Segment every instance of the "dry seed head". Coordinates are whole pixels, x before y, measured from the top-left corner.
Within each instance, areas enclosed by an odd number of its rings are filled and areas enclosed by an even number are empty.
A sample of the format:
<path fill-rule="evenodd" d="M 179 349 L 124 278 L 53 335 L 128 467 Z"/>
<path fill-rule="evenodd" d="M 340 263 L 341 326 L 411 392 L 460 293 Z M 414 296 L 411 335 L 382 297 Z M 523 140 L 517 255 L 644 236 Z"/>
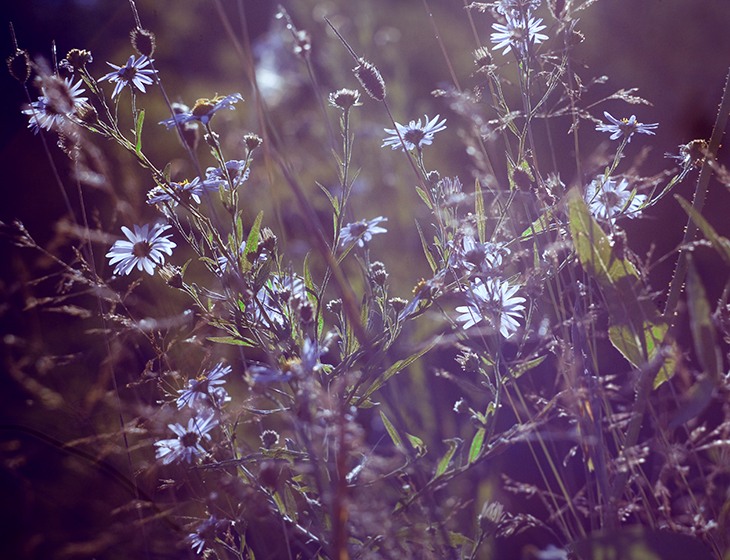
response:
<path fill-rule="evenodd" d="M 156 45 L 155 36 L 152 32 L 146 29 L 136 28 L 130 32 L 130 38 L 133 48 L 141 55 L 151 57 L 155 50 Z"/>
<path fill-rule="evenodd" d="M 83 49 L 72 49 L 67 54 L 65 60 L 68 66 L 70 66 L 72 71 L 83 69 L 85 69 L 86 65 L 94 61 L 90 51 Z"/>
<path fill-rule="evenodd" d="M 354 106 L 358 106 L 362 105 L 360 98 L 360 93 L 358 90 L 344 89 L 340 89 L 335 92 L 329 94 L 329 101 L 330 105 L 334 106 L 346 111 L 347 110 Z"/>
<path fill-rule="evenodd" d="M 30 76 L 30 62 L 28 53 L 26 50 L 16 49 L 15 53 L 6 59 L 8 69 L 11 75 L 22 84 L 26 83 Z"/>
<path fill-rule="evenodd" d="M 255 134 L 249 133 L 244 136 L 244 142 L 249 152 L 259 147 L 263 142 L 262 138 Z"/>
<path fill-rule="evenodd" d="M 382 101 L 386 95 L 386 86 L 381 74 L 375 66 L 367 60 L 360 58 L 358 66 L 353 70 L 358 80 L 369 96 L 378 101 Z"/>
<path fill-rule="evenodd" d="M 492 57 L 487 47 L 482 46 L 473 51 L 474 62 L 478 69 L 480 70 L 489 66 L 492 62 Z"/>

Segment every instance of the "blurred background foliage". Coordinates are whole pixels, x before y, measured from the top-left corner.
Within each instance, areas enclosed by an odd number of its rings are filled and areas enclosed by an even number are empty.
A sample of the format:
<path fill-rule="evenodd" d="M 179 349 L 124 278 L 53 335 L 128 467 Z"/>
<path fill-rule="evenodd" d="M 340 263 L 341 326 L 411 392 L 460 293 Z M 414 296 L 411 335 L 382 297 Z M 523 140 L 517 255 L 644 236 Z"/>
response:
<path fill-rule="evenodd" d="M 337 113 L 320 105 L 330 91 L 358 85 L 351 71 L 355 63 L 322 20 L 327 15 L 355 50 L 376 64 L 386 80 L 391 108 L 398 123 L 440 113 L 449 127 L 426 154 L 426 164 L 446 176 L 459 175 L 471 189 L 471 165 L 459 135 L 459 120 L 432 90 L 453 86 L 450 67 L 463 89 L 476 85 L 472 51 L 478 44 L 461 0 L 429 0 L 430 18 L 423 0 L 299 0 L 283 3 L 297 27 L 312 34 L 312 66 L 319 90 L 315 91 L 302 59 L 293 53 L 293 38 L 276 16 L 277 4 L 268 0 L 138 0 L 141 22 L 158 37 L 154 60 L 171 99 L 192 105 L 197 98 L 240 91 L 247 102 L 215 118 L 229 155 L 242 157 L 241 138 L 246 131 L 264 135 L 263 118 L 269 119 L 276 136 L 264 139 L 281 147 L 327 229 L 326 201 L 316 184 L 332 187 L 337 183 L 337 169 L 330 152 L 338 143 Z M 0 276 L 3 360 L 0 450 L 3 497 L 0 548 L 8 548 L 2 558 L 145 558 L 152 541 L 153 557 L 187 557 L 169 540 L 178 536 L 164 516 L 157 526 L 136 527 L 128 503 L 134 496 L 125 478 L 131 469 L 150 492 L 157 486 L 151 448 L 131 449 L 131 466 L 121 441 L 107 348 L 102 337 L 88 333 L 96 324 L 93 297 L 76 299 L 77 318 L 33 305 L 59 288 L 55 275 L 34 285 L 31 281 L 57 270 L 52 260 L 2 242 Z M 592 112 L 600 118 L 603 110 L 661 124 L 640 169 L 647 176 L 670 166 L 663 153 L 677 153 L 677 145 L 710 135 L 730 54 L 730 11 L 726 0 L 602 0 L 581 12 L 578 29 L 586 38 L 575 50 L 576 71 L 586 80 L 605 74 L 609 81 L 590 90 L 583 101 L 597 100 L 621 88 L 633 87 L 654 106 L 601 105 Z M 398 296 L 408 297 L 411 286 L 428 273 L 412 220 L 426 223 L 428 215 L 415 193 L 405 160 L 380 147 L 388 121 L 380 105 L 367 98 L 355 116 L 355 167 L 363 170 L 355 184 L 354 211 L 358 219 L 387 215 L 389 233 L 373 241 L 373 253 L 386 264 Z M 0 221 L 21 220 L 38 242 L 63 259 L 72 259 L 73 236 L 58 226 L 66 212 L 40 138 L 31 133 L 20 110 L 26 100 L 22 88 L 6 73 L 1 73 L 0 158 L 5 177 Z M 106 60 L 121 65 L 133 51 L 127 38 L 134 21 L 128 3 L 122 0 L 33 0 L 3 4 L 2 18 L 13 23 L 20 47 L 50 62 L 54 43 L 59 60 L 73 47 L 93 52 L 92 73 L 98 77 L 107 72 Z M 111 181 L 83 193 L 92 222 L 116 237 L 121 225 L 154 218 L 143 194 L 152 186 L 130 158 L 101 144 L 103 172 Z M 243 197 L 249 220 L 264 209 L 266 224 L 276 231 L 286 255 L 298 264 L 309 249 L 301 216 L 284 181 L 265 156 L 257 161 Z M 681 241 L 686 215 L 670 196 L 639 222 L 626 224 L 631 249 L 642 258 L 652 250 L 652 262 L 673 251 Z M 168 114 L 156 87 L 138 100 L 146 108 L 145 151 L 161 167 L 170 160 L 176 178 L 193 177 L 179 144 L 158 122 Z M 421 418 L 426 432 L 433 427 L 444 438 L 453 428 L 439 412 L 450 408 L 431 375 L 439 360 L 393 387 L 437 415 Z M 115 365 L 123 401 L 137 402 L 140 414 L 155 398 L 141 385 L 149 352 L 140 346 Z M 178 315 L 181 307 L 158 280 L 146 278 L 136 297 L 148 298 L 154 316 Z M 699 250 L 695 259 L 712 302 L 724 285 L 727 271 L 710 250 Z M 716 183 L 711 188 L 705 214 L 721 235 L 730 235 L 728 190 Z M 675 260 L 673 255 L 652 267 L 649 282 L 657 291 L 666 289 Z M 492 21 L 487 14 L 472 13 L 479 41 L 487 43 Z M 49 151 L 67 186 L 71 164 L 53 144 Z M 519 454 L 503 466 L 515 479 L 526 477 Z M 259 109 L 249 78 L 253 62 L 266 111 Z M 585 154 L 598 150 L 605 137 L 586 135 Z M 7 25 L 3 26 L 5 56 L 14 51 Z M 103 245 L 97 246 L 97 265 L 105 276 L 112 274 L 101 258 Z M 571 139 L 554 139 L 570 161 Z M 676 191 L 691 199 L 692 179 Z M 449 64 L 435 37 L 437 26 Z M 727 163 L 727 146 L 721 148 L 720 161 Z M 566 167 L 565 183 L 577 180 Z M 465 495 L 474 479 L 462 480 Z M 78 209 L 78 199 L 71 188 L 72 204 Z M 173 259 L 183 263 L 184 250 Z"/>

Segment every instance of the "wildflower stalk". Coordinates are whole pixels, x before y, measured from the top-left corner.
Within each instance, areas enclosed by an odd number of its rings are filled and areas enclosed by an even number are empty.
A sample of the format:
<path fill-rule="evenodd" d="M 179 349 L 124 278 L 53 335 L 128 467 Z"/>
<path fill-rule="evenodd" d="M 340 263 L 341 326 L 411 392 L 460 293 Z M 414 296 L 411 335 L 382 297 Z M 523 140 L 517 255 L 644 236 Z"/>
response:
<path fill-rule="evenodd" d="M 692 207 L 697 213 L 701 213 L 706 198 L 708 186 L 712 170 L 712 162 L 715 158 L 725 131 L 730 110 L 730 68 L 726 77 L 722 97 L 707 150 L 707 154 L 702 166 L 697 182 L 692 203 Z M 674 331 L 678 321 L 677 306 L 689 267 L 688 252 L 682 248 L 687 246 L 695 239 L 697 232 L 697 226 L 690 216 L 686 226 L 683 241 L 680 247 L 678 261 L 670 283 L 668 296 L 663 315 L 670 324 L 670 332 Z"/>

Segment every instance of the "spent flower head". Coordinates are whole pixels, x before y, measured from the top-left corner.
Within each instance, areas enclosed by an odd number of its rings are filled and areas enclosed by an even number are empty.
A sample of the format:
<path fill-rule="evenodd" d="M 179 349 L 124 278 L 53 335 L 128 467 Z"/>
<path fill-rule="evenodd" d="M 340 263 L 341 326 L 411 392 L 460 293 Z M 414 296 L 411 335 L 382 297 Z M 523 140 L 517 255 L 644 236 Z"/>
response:
<path fill-rule="evenodd" d="M 156 71 L 147 67 L 154 61 L 143 55 L 135 59 L 135 55 L 131 55 L 124 66 L 120 66 L 107 62 L 107 64 L 115 70 L 103 76 L 100 80 L 107 80 L 116 84 L 112 94 L 112 98 L 116 98 L 125 86 L 135 87 L 140 91 L 146 93 L 146 86 L 154 83 L 156 75 Z"/>
<path fill-rule="evenodd" d="M 406 125 L 395 123 L 396 129 L 384 129 L 390 136 L 386 137 L 381 147 L 391 146 L 393 150 L 400 148 L 404 150 L 412 150 L 416 149 L 420 151 L 423 146 L 432 144 L 435 133 L 439 132 L 446 129 L 445 119 L 439 121 L 440 115 L 436 115 L 434 118 L 429 120 L 428 115 L 424 115 L 425 120 L 422 125 L 420 117 L 417 121 L 411 121 Z"/>
<path fill-rule="evenodd" d="M 235 110 L 234 104 L 243 100 L 243 96 L 239 92 L 225 96 L 217 96 L 212 99 L 204 98 L 198 99 L 191 110 L 177 113 L 171 118 L 160 122 L 169 129 L 173 128 L 178 124 L 183 124 L 191 122 L 199 122 L 204 125 L 208 124 L 216 112 L 224 109 Z"/>
<path fill-rule="evenodd" d="M 153 225 L 147 224 L 142 226 L 134 225 L 134 232 L 125 226 L 121 228 L 128 240 L 117 240 L 106 255 L 110 259 L 109 264 L 115 265 L 114 274 L 128 275 L 136 266 L 140 271 L 145 270 L 148 274 L 152 275 L 156 266 L 164 264 L 165 254 L 172 255 L 172 251 L 176 244 L 170 240 L 170 235 L 161 235 L 172 226 L 158 223 Z"/>
<path fill-rule="evenodd" d="M 210 432 L 218 423 L 211 413 L 208 417 L 191 417 L 186 428 L 180 424 L 169 424 L 168 428 L 175 434 L 176 438 L 165 439 L 155 442 L 156 452 L 156 458 L 161 460 L 163 464 L 169 464 L 173 462 L 182 462 L 193 463 L 196 459 L 205 455 L 206 451 L 201 444 L 202 440 L 211 440 Z"/>
<path fill-rule="evenodd" d="M 611 133 L 610 139 L 615 140 L 625 135 L 627 142 L 630 142 L 634 133 L 638 133 L 650 135 L 654 135 L 653 130 L 658 127 L 658 123 L 645 124 L 638 122 L 634 114 L 629 118 L 616 119 L 609 113 L 604 110 L 604 115 L 609 122 L 609 124 L 602 123 L 596 126 L 596 130 L 598 131 Z"/>
<path fill-rule="evenodd" d="M 520 290 L 520 285 L 511 285 L 508 281 L 495 278 L 489 278 L 484 281 L 478 277 L 466 291 L 468 300 L 467 305 L 456 307 L 458 314 L 457 321 L 462 322 L 465 330 L 485 320 L 505 338 L 509 338 L 520 326 L 519 321 L 524 315 L 524 306 L 525 298 L 514 295 Z"/>
<path fill-rule="evenodd" d="M 364 247 L 371 240 L 373 235 L 387 232 L 387 230 L 378 224 L 387 221 L 387 218 L 380 216 L 369 220 L 363 220 L 356 222 L 346 224 L 340 231 L 340 244 L 345 247 L 356 242 L 359 247 Z"/>
<path fill-rule="evenodd" d="M 614 223 L 619 215 L 626 215 L 630 218 L 636 217 L 639 211 L 646 201 L 646 195 L 638 194 L 630 189 L 627 179 L 618 180 L 610 178 L 606 179 L 600 174 L 587 186 L 585 198 L 591 212 L 596 218 Z"/>
<path fill-rule="evenodd" d="M 340 89 L 335 92 L 330 93 L 328 99 L 331 106 L 339 108 L 346 111 L 352 107 L 361 106 L 362 104 L 359 91 L 350 89 Z"/>

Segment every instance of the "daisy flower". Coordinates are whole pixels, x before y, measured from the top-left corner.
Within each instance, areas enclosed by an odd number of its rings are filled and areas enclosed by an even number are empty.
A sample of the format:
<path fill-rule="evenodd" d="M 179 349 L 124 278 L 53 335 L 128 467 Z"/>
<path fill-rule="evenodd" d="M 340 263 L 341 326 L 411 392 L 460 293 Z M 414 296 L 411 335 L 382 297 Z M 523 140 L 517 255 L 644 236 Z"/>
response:
<path fill-rule="evenodd" d="M 440 115 L 436 115 L 433 119 L 429 120 L 428 115 L 424 115 L 425 121 L 422 126 L 421 119 L 417 121 L 410 121 L 408 125 L 403 125 L 395 123 L 396 129 L 384 129 L 390 136 L 386 137 L 381 147 L 391 146 L 393 150 L 398 148 L 410 150 L 416 149 L 420 150 L 423 146 L 432 144 L 434 135 L 436 133 L 446 129 L 445 122 L 445 118 L 439 122 Z M 401 143 L 401 136 L 403 140 Z"/>
<path fill-rule="evenodd" d="M 619 181 L 610 178 L 604 181 L 604 176 L 598 176 L 587 186 L 585 198 L 591 212 L 596 218 L 615 223 L 617 217 L 621 214 L 625 214 L 630 218 L 634 218 L 647 199 L 646 195 L 636 193 L 629 189 L 629 184 L 624 178 Z"/>
<path fill-rule="evenodd" d="M 380 216 L 370 220 L 364 220 L 348 224 L 343 227 L 340 232 L 340 242 L 341 246 L 347 246 L 356 241 L 359 247 L 364 247 L 371 240 L 373 235 L 387 232 L 387 230 L 377 224 L 387 221 L 387 218 Z"/>
<path fill-rule="evenodd" d="M 464 323 L 462 328 L 467 329 L 485 320 L 505 338 L 509 338 L 520 326 L 519 321 L 524 315 L 524 308 L 525 297 L 514 296 L 520 287 L 511 285 L 506 281 L 498 279 L 488 279 L 484 282 L 478 277 L 468 290 L 468 305 L 456 307 L 458 314 L 457 321 Z"/>
<path fill-rule="evenodd" d="M 228 375 L 232 370 L 231 366 L 224 366 L 223 363 L 218 363 L 214 368 L 209 371 L 203 373 L 194 379 L 188 380 L 186 389 L 178 390 L 179 396 L 176 402 L 179 410 L 187 405 L 196 410 L 202 409 L 210 407 L 211 403 L 217 407 L 229 401 L 230 397 L 222 386 L 227 381 L 223 378 Z"/>
<path fill-rule="evenodd" d="M 115 265 L 114 274 L 121 275 L 128 275 L 136 266 L 140 271 L 145 270 L 148 274 L 152 275 L 156 266 L 163 264 L 165 260 L 164 253 L 171 255 L 176 244 L 169 239 L 170 235 L 161 234 L 172 226 L 157 223 L 153 225 L 147 224 L 141 227 L 134 224 L 134 232 L 125 226 L 121 228 L 128 240 L 117 240 L 106 255 L 110 259 L 109 264 Z"/>
<path fill-rule="evenodd" d="M 209 432 L 218 424 L 212 414 L 206 417 L 193 417 L 188 422 L 187 427 L 177 424 L 169 424 L 168 428 L 177 436 L 174 438 L 164 439 L 154 443 L 156 450 L 156 458 L 161 460 L 163 464 L 169 464 L 173 462 L 192 462 L 206 453 L 201 444 L 202 440 L 211 440 Z"/>
<path fill-rule="evenodd" d="M 107 64 L 115 70 L 103 76 L 100 80 L 107 80 L 111 82 L 116 82 L 112 95 L 113 100 L 117 97 L 125 86 L 135 87 L 140 91 L 144 93 L 146 92 L 145 86 L 153 84 L 156 76 L 156 70 L 145 68 L 154 62 L 146 56 L 142 55 L 137 60 L 132 54 L 124 66 L 120 66 L 107 62 Z"/>
<path fill-rule="evenodd" d="M 506 25 L 495 23 L 491 27 L 496 31 L 491 34 L 491 40 L 496 50 L 503 49 L 503 54 L 507 54 L 515 45 L 519 51 L 523 52 L 527 43 L 535 45 L 540 43 L 548 39 L 547 35 L 540 33 L 547 25 L 541 25 L 543 20 L 540 18 L 529 17 L 526 28 L 523 18 L 519 16 L 515 17 L 507 13 L 506 18 Z"/>
<path fill-rule="evenodd" d="M 179 201 L 189 202 L 191 200 L 197 204 L 201 204 L 201 198 L 204 192 L 217 192 L 224 183 L 220 180 L 211 178 L 201 181 L 199 177 L 195 177 L 190 183 L 186 180 L 179 183 L 175 182 L 170 182 L 168 190 L 158 186 L 149 191 L 147 197 L 147 203 L 153 205 L 153 204 L 168 203 L 175 204 Z"/>
<path fill-rule="evenodd" d="M 243 100 L 243 96 L 239 93 L 235 93 L 224 97 L 219 96 L 212 99 L 204 98 L 198 99 L 192 109 L 193 110 L 176 113 L 172 118 L 159 122 L 169 129 L 173 128 L 178 124 L 184 124 L 195 121 L 202 123 L 204 125 L 208 124 L 216 112 L 225 109 L 234 110 L 233 104 Z"/>
<path fill-rule="evenodd" d="M 28 127 L 36 133 L 41 129 L 50 130 L 57 127 L 64 118 L 74 113 L 88 98 L 81 95 L 85 90 L 81 87 L 82 79 L 73 85 L 71 78 L 60 79 L 55 77 L 44 80 L 43 95 L 21 112 L 29 117 Z"/>
<path fill-rule="evenodd" d="M 255 322 L 264 322 L 269 325 L 283 327 L 286 323 L 290 310 L 289 304 L 293 299 L 306 300 L 307 296 L 306 287 L 302 279 L 295 276 L 272 276 L 258 291 L 254 301 L 250 303 L 247 309 Z"/>
<path fill-rule="evenodd" d="M 604 112 L 604 115 L 609 122 L 609 124 L 602 123 L 596 126 L 596 131 L 611 132 L 610 140 L 615 140 L 625 135 L 629 143 L 634 133 L 638 133 L 650 135 L 654 135 L 653 130 L 658 127 L 658 123 L 645 124 L 638 122 L 634 114 L 629 118 L 623 118 L 619 120 L 615 118 L 609 112 Z"/>
<path fill-rule="evenodd" d="M 199 555 L 202 553 L 207 542 L 213 542 L 215 539 L 218 532 L 221 527 L 225 526 L 226 522 L 218 519 L 215 515 L 211 515 L 209 518 L 200 522 L 193 533 L 188 534 L 186 540 L 191 546 L 192 550 Z"/>

